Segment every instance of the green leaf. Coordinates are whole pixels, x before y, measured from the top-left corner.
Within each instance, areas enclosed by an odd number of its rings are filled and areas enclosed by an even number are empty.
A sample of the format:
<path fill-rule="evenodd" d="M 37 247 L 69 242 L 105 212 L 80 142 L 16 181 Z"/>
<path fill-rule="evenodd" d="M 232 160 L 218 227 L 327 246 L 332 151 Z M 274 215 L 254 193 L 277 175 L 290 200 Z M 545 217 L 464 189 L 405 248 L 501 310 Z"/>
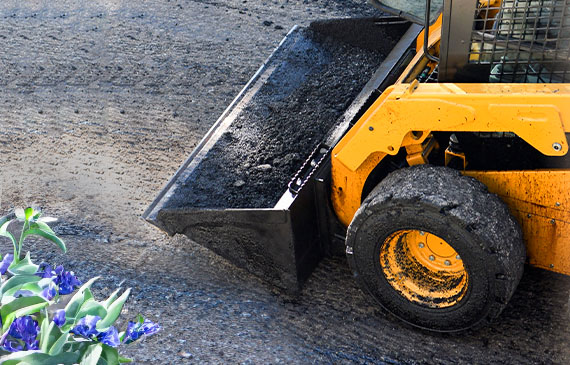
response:
<path fill-rule="evenodd" d="M 80 355 L 79 353 L 65 352 L 56 356 L 52 356 L 38 351 L 22 351 L 20 352 L 16 352 L 2 358 L 2 365 L 10 365 L 33 364 L 51 365 L 64 364 L 73 364 L 78 362 Z"/>
<path fill-rule="evenodd" d="M 43 289 L 36 283 L 27 283 L 12 288 L 7 291 L 3 294 L 2 300 L 0 302 L 3 305 L 11 302 L 16 299 L 15 295 L 19 290 L 23 290 L 28 291 L 35 295 L 39 296 Z"/>
<path fill-rule="evenodd" d="M 96 365 L 100 358 L 102 353 L 103 348 L 101 343 L 95 343 L 97 344 L 90 345 L 87 349 L 83 355 L 81 359 L 80 365 Z"/>
<path fill-rule="evenodd" d="M 64 346 L 64 351 L 67 352 L 71 352 L 75 353 L 82 354 L 84 353 L 88 346 L 88 345 L 92 343 L 91 341 L 83 341 L 79 342 L 71 341 Z"/>
<path fill-rule="evenodd" d="M 98 321 L 96 326 L 97 330 L 102 331 L 106 331 L 116 320 L 119 316 L 123 306 L 130 293 L 131 288 L 128 288 L 119 298 L 110 305 L 107 311 L 107 315 L 99 321 Z"/>
<path fill-rule="evenodd" d="M 87 288 L 85 291 L 84 301 L 86 301 L 90 299 L 94 299 L 94 297 L 91 290 L 89 289 L 91 288 Z"/>
<path fill-rule="evenodd" d="M 109 296 L 109 298 L 102 303 L 105 308 L 108 309 L 111 304 L 115 301 L 121 288 L 120 288 L 116 290 Z"/>
<path fill-rule="evenodd" d="M 32 296 L 30 297 L 25 297 L 17 298 L 9 303 L 1 306 L 0 310 L 0 314 L 3 320 L 3 324 L 2 331 L 5 332 L 9 327 L 16 317 L 17 318 L 26 315 L 35 313 L 49 304 L 45 299 L 39 296 Z"/>
<path fill-rule="evenodd" d="M 34 221 L 39 219 L 41 217 L 42 213 L 41 211 L 34 211 L 34 216 L 32 218 Z"/>
<path fill-rule="evenodd" d="M 39 221 L 35 221 L 37 222 L 33 222 L 30 224 L 30 228 L 39 229 L 41 230 L 52 234 L 55 235 L 55 233 L 45 222 Z"/>
<path fill-rule="evenodd" d="M 0 314 L 3 319 L 7 318 L 9 314 L 23 308 L 33 305 L 41 303 L 48 303 L 44 298 L 37 296 L 33 296 L 31 297 L 25 297 L 17 298 L 13 301 L 0 307 Z"/>
<path fill-rule="evenodd" d="M 49 317 L 46 317 L 42 322 L 40 328 L 40 340 L 39 347 L 42 352 L 47 353 L 49 348 L 49 338 L 55 324 L 53 321 L 49 321 Z"/>
<path fill-rule="evenodd" d="M 42 324 L 40 331 L 40 348 L 44 353 L 48 353 L 51 355 L 56 355 L 62 351 L 64 346 L 67 344 L 67 340 L 70 334 L 61 330 L 53 321 L 46 318 Z M 43 324 L 49 322 L 49 324 L 45 325 Z"/>
<path fill-rule="evenodd" d="M 64 333 L 59 336 L 59 337 L 51 347 L 49 350 L 49 354 L 53 356 L 53 355 L 57 355 L 61 353 L 66 342 L 69 337 L 69 333 Z"/>
<path fill-rule="evenodd" d="M 118 359 L 119 361 L 119 363 L 129 363 L 133 362 L 133 360 L 128 358 L 123 357 L 119 355 Z"/>
<path fill-rule="evenodd" d="M 12 222 L 15 217 L 15 215 L 14 214 L 10 214 L 1 218 L 0 219 L 0 236 L 3 236 L 9 238 L 12 242 L 15 247 L 17 246 L 17 243 L 15 238 L 11 233 L 7 231 L 8 225 Z"/>
<path fill-rule="evenodd" d="M 100 277 L 94 277 L 81 286 L 81 287 L 71 299 L 65 308 L 66 319 L 71 319 L 73 323 L 81 306 L 85 300 L 85 291 L 91 287 L 91 285 Z"/>
<path fill-rule="evenodd" d="M 23 284 L 32 283 L 38 283 L 41 279 L 41 278 L 35 275 L 17 275 L 19 276 L 14 276 L 3 283 L 1 287 L 0 286 L 0 291 L 1 293 L 5 293 L 12 288 L 23 285 Z"/>
<path fill-rule="evenodd" d="M 25 220 L 28 221 L 33 217 L 34 213 L 34 209 L 31 207 L 29 207 L 24 210 Z"/>
<path fill-rule="evenodd" d="M 98 302 L 93 299 L 89 299 L 84 302 L 75 318 L 82 318 L 88 315 L 98 316 L 103 319 L 107 314 L 107 310 L 102 304 Z"/>
<path fill-rule="evenodd" d="M 30 252 L 27 252 L 26 257 L 18 262 L 14 261 L 7 270 L 14 275 L 31 275 L 35 274 L 38 270 L 39 266 L 32 263 L 30 256 Z"/>
<path fill-rule="evenodd" d="M 5 216 L 1 217 L 0 218 L 0 226 L 4 225 L 6 222 L 11 221 L 16 217 L 14 213 L 11 213 Z"/>
<path fill-rule="evenodd" d="M 119 364 L 119 354 L 117 349 L 112 347 L 105 344 L 102 345 L 103 349 L 101 357 L 105 359 L 108 364 Z"/>
<path fill-rule="evenodd" d="M 27 230 L 26 230 L 23 235 L 24 238 L 28 236 L 29 235 L 37 235 L 47 239 L 57 244 L 64 253 L 66 252 L 66 247 L 64 242 L 58 237 L 53 233 L 48 232 L 50 231 L 45 231 L 39 228 L 31 228 Z"/>

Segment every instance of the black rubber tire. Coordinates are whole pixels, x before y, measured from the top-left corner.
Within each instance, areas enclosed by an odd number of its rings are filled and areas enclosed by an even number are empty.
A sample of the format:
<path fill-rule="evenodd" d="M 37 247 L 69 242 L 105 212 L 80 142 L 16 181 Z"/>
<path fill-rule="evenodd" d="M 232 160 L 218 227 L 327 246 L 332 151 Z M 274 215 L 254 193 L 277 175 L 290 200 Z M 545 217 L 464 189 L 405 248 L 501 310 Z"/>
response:
<path fill-rule="evenodd" d="M 436 332 L 451 332 L 462 331 L 497 317 L 506 306 L 521 278 L 525 259 L 525 249 L 520 228 L 502 201 L 477 180 L 461 175 L 458 171 L 448 168 L 423 165 L 398 170 L 390 174 L 373 190 L 361 205 L 348 229 L 346 241 L 348 261 L 357 281 L 364 291 L 369 292 L 386 310 L 411 325 Z M 465 295 L 458 303 L 446 308 L 432 308 L 414 303 L 398 293 L 388 282 L 382 270 L 379 258 L 381 247 L 391 234 L 402 229 L 414 229 L 435 234 L 447 241 L 461 257 L 469 278 Z"/>

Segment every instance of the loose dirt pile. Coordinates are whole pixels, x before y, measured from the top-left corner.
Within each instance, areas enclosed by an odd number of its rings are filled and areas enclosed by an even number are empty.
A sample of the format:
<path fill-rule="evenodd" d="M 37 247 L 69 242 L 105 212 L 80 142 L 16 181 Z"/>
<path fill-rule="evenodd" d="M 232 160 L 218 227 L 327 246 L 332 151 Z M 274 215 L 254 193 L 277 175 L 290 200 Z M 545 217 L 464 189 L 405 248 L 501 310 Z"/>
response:
<path fill-rule="evenodd" d="M 178 186 L 167 208 L 194 207 L 219 208 L 236 208 L 273 207 L 286 189 L 288 183 L 310 154 L 341 119 L 344 112 L 372 75 L 409 25 L 377 26 L 372 19 L 358 22 L 349 20 L 338 22 L 315 22 L 307 29 L 293 33 L 285 44 L 272 57 L 266 68 L 277 67 L 269 78 L 245 107 L 184 183 Z"/>

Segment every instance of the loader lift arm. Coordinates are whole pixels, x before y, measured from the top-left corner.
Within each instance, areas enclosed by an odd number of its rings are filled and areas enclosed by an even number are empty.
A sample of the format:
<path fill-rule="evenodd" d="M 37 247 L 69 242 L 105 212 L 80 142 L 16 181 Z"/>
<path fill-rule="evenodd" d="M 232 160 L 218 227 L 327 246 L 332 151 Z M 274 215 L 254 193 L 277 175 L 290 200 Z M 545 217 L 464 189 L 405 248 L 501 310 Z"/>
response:
<path fill-rule="evenodd" d="M 387 89 L 333 150 L 332 163 L 332 201 L 340 221 L 348 227 L 361 203 L 363 187 L 370 172 L 386 155 L 396 155 L 402 147 L 414 145 L 420 146 L 431 133 L 439 131 L 462 132 L 513 132 L 545 155 L 552 156 L 564 156 L 568 151 L 568 143 L 565 133 L 570 133 L 570 84 L 421 84 L 415 81 L 409 84 L 400 84 Z"/>

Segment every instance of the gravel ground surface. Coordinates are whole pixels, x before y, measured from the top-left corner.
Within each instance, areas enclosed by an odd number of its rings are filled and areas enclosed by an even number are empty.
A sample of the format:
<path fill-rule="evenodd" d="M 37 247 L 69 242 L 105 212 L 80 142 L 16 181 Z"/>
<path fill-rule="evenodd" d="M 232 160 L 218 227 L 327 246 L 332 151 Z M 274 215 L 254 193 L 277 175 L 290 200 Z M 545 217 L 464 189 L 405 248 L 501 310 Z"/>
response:
<path fill-rule="evenodd" d="M 301 296 L 293 299 L 276 294 L 272 288 L 183 237 L 169 238 L 141 220 L 140 215 L 236 94 L 293 24 L 307 25 L 314 19 L 375 14 L 363 1 L 323 0 L 214 1 L 136 0 L 19 1 L 3 0 L 0 4 L 0 170 L 0 213 L 6 213 L 14 206 L 35 205 L 43 207 L 47 214 L 60 217 L 56 229 L 68 243 L 69 253 L 65 257 L 43 242 L 30 242 L 27 247 L 35 249 L 36 259 L 64 263 L 82 278 L 103 275 L 95 288 L 100 297 L 109 293 L 119 284 L 135 289 L 122 318 L 130 318 L 139 312 L 163 324 L 163 332 L 123 351 L 142 364 L 221 363 L 570 363 L 569 278 L 529 267 L 508 307 L 494 325 L 462 335 L 436 336 L 412 330 L 387 317 L 355 286 L 344 258 L 325 259 L 307 283 Z M 7 253 L 10 245 L 3 239 L 0 249 Z"/>

